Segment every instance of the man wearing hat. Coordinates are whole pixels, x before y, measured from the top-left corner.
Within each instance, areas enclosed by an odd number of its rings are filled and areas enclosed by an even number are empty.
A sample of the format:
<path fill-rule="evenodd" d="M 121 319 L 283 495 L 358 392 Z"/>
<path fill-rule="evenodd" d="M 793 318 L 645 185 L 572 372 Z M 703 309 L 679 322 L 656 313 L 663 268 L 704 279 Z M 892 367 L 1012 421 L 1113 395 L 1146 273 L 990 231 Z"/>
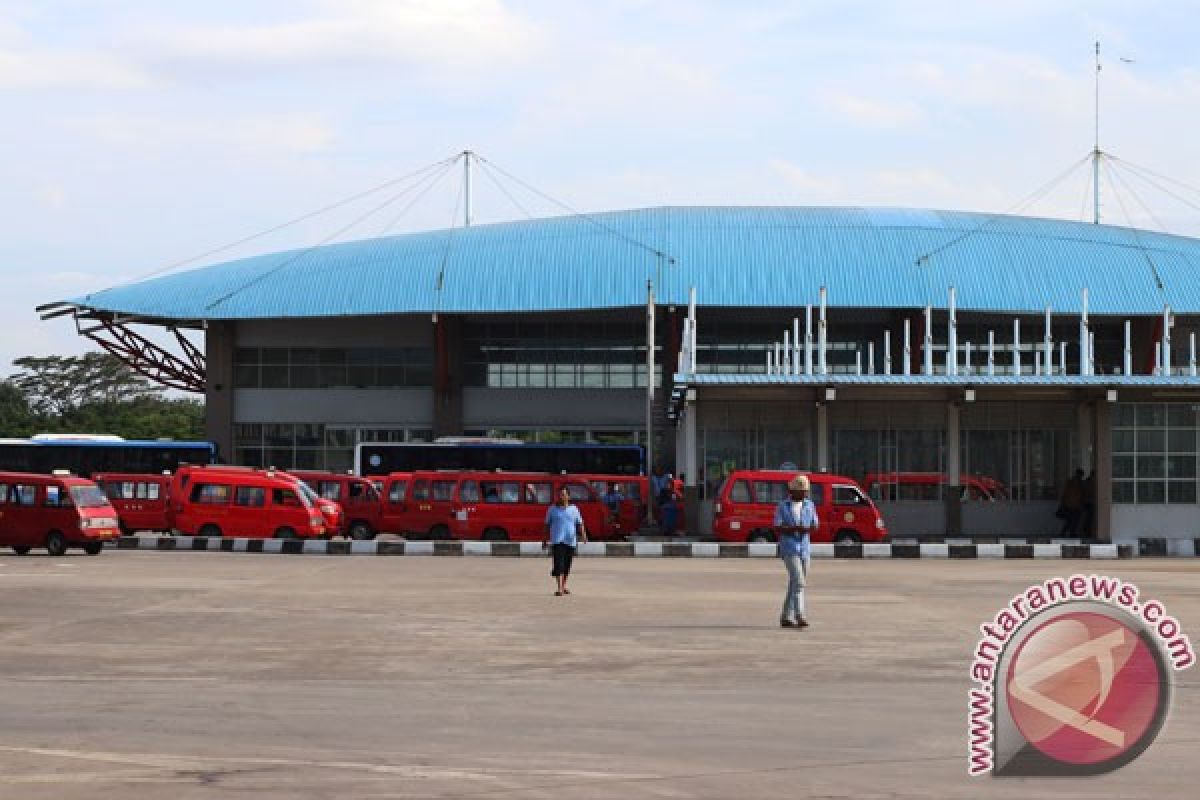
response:
<path fill-rule="evenodd" d="M 781 627 L 807 628 L 804 592 L 810 557 L 810 534 L 818 528 L 818 521 L 814 503 L 808 498 L 810 483 L 806 475 L 800 474 L 791 479 L 788 484 L 789 497 L 782 500 L 777 505 L 773 523 L 779 544 L 778 552 L 788 572 L 789 581 L 780 620 Z"/>

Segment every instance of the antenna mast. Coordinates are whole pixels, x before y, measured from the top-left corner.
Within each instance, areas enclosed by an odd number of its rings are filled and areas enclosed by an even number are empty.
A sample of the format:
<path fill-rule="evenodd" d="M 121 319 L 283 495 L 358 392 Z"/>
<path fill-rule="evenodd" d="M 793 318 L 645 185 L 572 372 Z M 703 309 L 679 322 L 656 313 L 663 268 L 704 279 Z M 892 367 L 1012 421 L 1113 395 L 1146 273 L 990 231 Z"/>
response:
<path fill-rule="evenodd" d="M 1099 85 L 1101 69 L 1100 54 L 1100 43 L 1096 40 L 1095 45 L 1095 109 L 1093 163 L 1094 217 L 1094 224 L 1100 224 L 1100 161 L 1102 153 L 1099 146 L 1099 112 L 1100 94 Z"/>

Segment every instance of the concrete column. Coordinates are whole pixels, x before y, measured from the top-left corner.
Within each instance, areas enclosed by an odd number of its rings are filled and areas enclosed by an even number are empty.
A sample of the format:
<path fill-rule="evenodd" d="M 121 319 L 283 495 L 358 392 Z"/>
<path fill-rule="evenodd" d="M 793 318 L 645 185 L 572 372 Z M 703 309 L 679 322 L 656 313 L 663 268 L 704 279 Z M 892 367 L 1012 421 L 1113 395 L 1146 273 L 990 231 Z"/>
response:
<path fill-rule="evenodd" d="M 462 377 L 463 373 L 462 319 L 451 315 L 439 314 L 432 331 L 434 343 L 433 430 L 434 436 L 452 436 L 461 435 L 463 431 Z"/>
<path fill-rule="evenodd" d="M 1077 407 L 1077 427 L 1078 449 L 1077 454 L 1078 468 L 1084 470 L 1085 474 L 1094 469 L 1095 427 L 1093 416 L 1094 405 L 1090 402 L 1080 402 Z"/>
<path fill-rule="evenodd" d="M 684 509 L 689 528 L 689 533 L 696 534 L 700 532 L 700 516 L 698 471 L 699 469 L 697 411 L 696 400 L 697 394 L 695 389 L 688 389 L 683 417 L 678 436 L 682 441 L 682 457 L 679 463 L 679 469 L 684 473 Z"/>
<path fill-rule="evenodd" d="M 1094 478 L 1096 497 L 1095 521 L 1094 526 L 1096 539 L 1103 542 L 1113 542 L 1113 532 L 1111 528 L 1112 510 L 1112 430 L 1111 425 L 1113 404 L 1106 402 L 1097 402 L 1094 407 Z"/>
<path fill-rule="evenodd" d="M 233 383 L 233 367 L 236 333 L 235 322 L 210 322 L 205 332 L 206 389 L 205 394 L 205 437 L 216 444 L 220 459 L 227 463 L 236 463 L 236 455 L 233 450 L 233 426 L 235 417 Z"/>
<path fill-rule="evenodd" d="M 943 500 L 945 504 L 945 529 L 947 535 L 962 535 L 962 503 L 960 495 L 961 476 L 960 407 L 957 401 L 951 401 L 946 404 L 945 464 L 947 476 L 947 484 Z"/>
<path fill-rule="evenodd" d="M 830 452 L 828 411 L 829 407 L 828 402 L 817 402 L 815 418 L 817 450 L 817 470 L 823 472 L 829 472 L 831 463 Z"/>

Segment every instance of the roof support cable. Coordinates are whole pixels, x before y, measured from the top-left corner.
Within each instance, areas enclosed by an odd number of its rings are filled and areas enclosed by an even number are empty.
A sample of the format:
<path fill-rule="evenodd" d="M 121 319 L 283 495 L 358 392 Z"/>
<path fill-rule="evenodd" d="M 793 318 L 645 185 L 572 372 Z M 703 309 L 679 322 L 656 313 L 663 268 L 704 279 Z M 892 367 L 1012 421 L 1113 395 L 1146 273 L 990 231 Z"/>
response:
<path fill-rule="evenodd" d="M 593 215 L 580 211 L 557 199 L 543 192 L 512 174 L 493 162 L 476 154 L 476 158 L 483 164 L 488 164 L 503 176 L 543 199 L 566 211 L 573 216 L 581 218 L 602 229 L 606 232 L 634 246 L 647 251 L 658 258 L 667 260 L 667 264 L 675 264 L 675 258 L 662 250 L 626 234 L 610 225 L 603 222 Z"/>
<path fill-rule="evenodd" d="M 421 176 L 452 163 L 460 156 L 456 155 L 431 164 L 402 176 L 392 179 L 328 205 L 232 242 L 175 262 L 107 288 L 114 288 L 149 279 L 240 246 L 355 202 L 376 193 Z"/>
<path fill-rule="evenodd" d="M 329 244 L 376 214 L 399 200 L 405 195 L 412 191 L 414 187 L 410 187 L 388 198 L 318 242 L 294 253 L 279 264 L 220 296 L 206 306 L 206 311 L 211 311 L 237 294 L 260 283 L 284 269 L 295 264 L 325 245 Z"/>
<path fill-rule="evenodd" d="M 1146 260 L 1156 285 L 1166 301 L 1166 290 L 1160 274 L 1148 249 L 1143 242 L 1139 230 L 1134 223 L 1112 176 L 1112 168 L 1107 162 L 1101 161 L 1102 174 L 1108 181 L 1125 217 L 1136 246 Z"/>
<path fill-rule="evenodd" d="M 451 161 L 445 165 L 440 172 L 432 174 L 424 179 L 428 181 L 424 187 L 407 203 L 379 233 L 380 237 L 390 234 L 403 217 L 419 202 L 448 174 L 454 169 L 455 162 Z"/>
<path fill-rule="evenodd" d="M 989 215 L 986 220 L 970 230 L 964 232 L 942 245 L 919 256 L 914 263 L 918 266 L 926 265 L 931 257 L 940 253 L 981 232 L 992 225 L 1000 221 L 1003 216 L 1017 213 L 1041 199 L 1070 176 L 1083 165 L 1090 161 L 1094 154 L 1090 152 L 1017 204 L 998 214 Z"/>
<path fill-rule="evenodd" d="M 451 253 L 455 235 L 459 229 L 454 223 L 458 218 L 459 211 L 464 198 L 465 184 L 460 184 L 451 218 L 451 223 L 446 232 L 446 238 L 441 261 L 435 283 L 435 300 L 433 317 L 436 322 L 438 312 L 441 310 L 441 303 L 446 271 Z M 464 158 L 470 157 L 464 154 Z"/>
<path fill-rule="evenodd" d="M 1124 169 L 1128 170 L 1130 174 L 1134 175 L 1154 188 L 1170 196 L 1194 210 L 1200 211 L 1200 204 L 1187 198 L 1157 182 L 1154 178 L 1163 179 L 1192 191 L 1200 192 L 1200 191 L 1174 180 L 1165 177 L 1144 168 L 1137 167 L 1130 162 L 1113 157 L 1113 161 L 1118 161 Z"/>
<path fill-rule="evenodd" d="M 1136 172 L 1143 173 L 1163 181 L 1177 186 L 1190 192 L 1200 195 L 1200 189 L 1177 179 L 1154 171 L 1146 167 L 1135 164 L 1133 162 L 1110 155 L 1109 157 L 1112 161 L 1119 162 L 1125 167 Z"/>
<path fill-rule="evenodd" d="M 1109 171 L 1109 178 L 1120 184 L 1123 189 L 1133 198 L 1141 209 L 1151 220 L 1159 231 L 1164 232 L 1168 232 L 1166 227 L 1150 208 L 1142 199 L 1135 189 L 1126 179 L 1115 163 L 1111 162 L 1107 164 Z"/>
<path fill-rule="evenodd" d="M 1086 218 L 1088 201 L 1092 196 L 1093 171 L 1087 170 L 1084 185 L 1084 193 L 1081 205 L 1081 209 L 1079 217 L 1079 222 L 1086 222 Z"/>
<path fill-rule="evenodd" d="M 532 215 L 508 190 L 496 177 L 488 164 L 484 160 L 479 160 L 482 171 L 489 179 L 505 196 L 527 219 L 533 219 Z"/>

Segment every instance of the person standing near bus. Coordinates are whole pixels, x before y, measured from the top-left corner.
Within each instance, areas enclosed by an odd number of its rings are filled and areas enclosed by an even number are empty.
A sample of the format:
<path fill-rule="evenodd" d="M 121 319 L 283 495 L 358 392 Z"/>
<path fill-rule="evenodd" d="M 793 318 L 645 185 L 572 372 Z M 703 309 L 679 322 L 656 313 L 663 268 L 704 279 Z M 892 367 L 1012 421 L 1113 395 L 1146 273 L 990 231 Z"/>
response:
<path fill-rule="evenodd" d="M 587 532 L 581 515 L 577 507 L 572 504 L 569 489 L 565 486 L 560 489 L 555 504 L 548 508 L 545 520 L 545 535 L 543 546 L 551 548 L 553 560 L 552 576 L 556 581 L 556 596 L 570 594 L 567 582 L 578 542 L 588 543 Z"/>
<path fill-rule="evenodd" d="M 818 528 L 818 520 L 814 504 L 808 497 L 811 483 L 806 475 L 796 475 L 788 484 L 789 497 L 782 499 L 777 505 L 773 523 L 777 539 L 779 556 L 783 561 L 788 574 L 788 585 L 779 625 L 786 627 L 806 628 L 809 624 L 806 618 L 805 590 L 810 559 L 810 534 Z"/>

